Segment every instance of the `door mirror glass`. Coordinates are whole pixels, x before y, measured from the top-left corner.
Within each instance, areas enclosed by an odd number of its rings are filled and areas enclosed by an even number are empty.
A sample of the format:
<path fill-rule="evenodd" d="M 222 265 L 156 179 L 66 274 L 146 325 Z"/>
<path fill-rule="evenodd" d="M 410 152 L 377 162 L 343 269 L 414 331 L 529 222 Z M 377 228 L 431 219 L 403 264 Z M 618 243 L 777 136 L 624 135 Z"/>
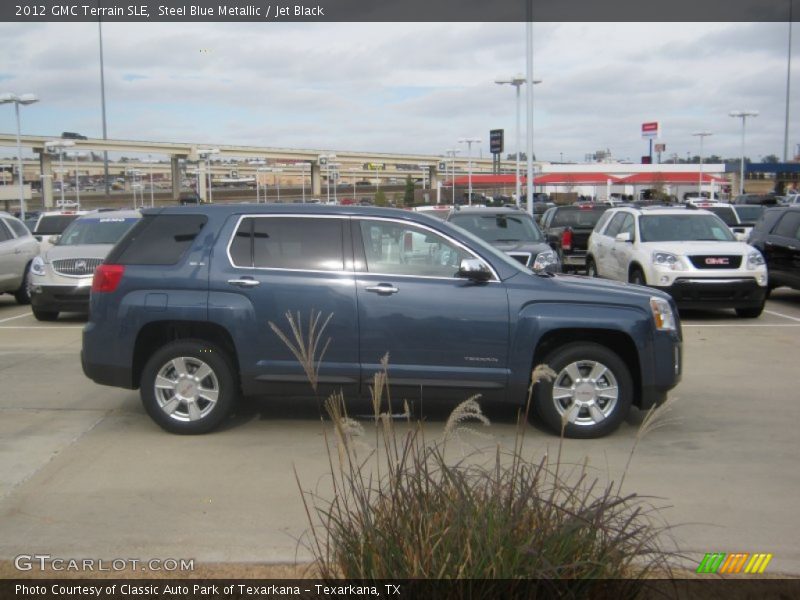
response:
<path fill-rule="evenodd" d="M 620 242 L 630 242 L 632 241 L 631 234 L 628 232 L 624 232 L 622 233 L 618 233 L 615 237 L 615 241 Z"/>

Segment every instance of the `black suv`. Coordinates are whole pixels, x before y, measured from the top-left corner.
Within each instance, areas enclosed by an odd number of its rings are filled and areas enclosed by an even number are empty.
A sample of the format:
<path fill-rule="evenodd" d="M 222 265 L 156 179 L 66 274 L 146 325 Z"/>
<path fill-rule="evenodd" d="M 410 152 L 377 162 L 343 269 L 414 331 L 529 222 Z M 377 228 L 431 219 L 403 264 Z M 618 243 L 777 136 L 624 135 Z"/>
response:
<path fill-rule="evenodd" d="M 165 429 L 179 433 L 201 433 L 216 427 L 231 412 L 239 395 L 314 396 L 305 370 L 277 331 L 292 338 L 286 314 L 306 333 L 313 315 L 327 325 L 318 347 L 326 346 L 317 377 L 317 397 L 341 390 L 347 398 L 369 394 L 369 384 L 387 352 L 390 356 L 389 375 L 395 398 L 412 400 L 463 399 L 478 392 L 483 398 L 525 405 L 533 366 L 546 362 L 557 374 L 552 382 L 536 388 L 535 413 L 553 431 L 576 437 L 598 437 L 616 429 L 632 405 L 645 409 L 663 400 L 680 379 L 681 328 L 673 301 L 660 291 L 582 278 L 536 273 L 461 228 L 411 211 L 347 206 L 240 204 L 149 209 L 94 272 L 89 319 L 83 333 L 82 362 L 84 372 L 98 383 L 140 390 L 145 409 Z"/>
<path fill-rule="evenodd" d="M 779 207 L 767 209 L 756 223 L 747 242 L 761 251 L 767 264 L 769 290 L 782 286 L 788 286 L 800 291 L 800 208 Z"/>

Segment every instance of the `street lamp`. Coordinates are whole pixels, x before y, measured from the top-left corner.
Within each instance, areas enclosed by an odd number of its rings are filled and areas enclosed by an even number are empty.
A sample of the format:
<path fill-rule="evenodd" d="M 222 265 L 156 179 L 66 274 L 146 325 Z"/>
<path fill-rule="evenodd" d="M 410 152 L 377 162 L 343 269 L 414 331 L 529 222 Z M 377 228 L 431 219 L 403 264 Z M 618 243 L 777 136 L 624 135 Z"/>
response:
<path fill-rule="evenodd" d="M 507 84 L 516 87 L 516 179 L 516 201 L 518 207 L 521 200 L 520 158 L 520 146 L 521 148 L 520 135 L 521 130 L 520 121 L 520 87 L 527 82 L 522 74 L 518 74 L 510 79 L 499 79 L 495 80 L 495 84 L 502 85 Z M 542 80 L 534 80 L 533 84 L 541 83 Z"/>
<path fill-rule="evenodd" d="M 751 110 L 749 111 L 730 111 L 728 116 L 742 119 L 741 157 L 739 189 L 739 195 L 744 195 L 744 171 L 745 149 L 745 141 L 746 119 L 749 117 L 757 117 L 760 113 L 757 111 Z"/>
<path fill-rule="evenodd" d="M 209 149 L 202 149 L 197 151 L 199 156 L 206 160 L 208 173 L 207 172 L 208 190 L 208 202 L 213 204 L 212 178 L 211 171 L 211 163 L 210 159 L 211 155 L 218 154 L 221 152 L 218 148 L 211 148 Z"/>
<path fill-rule="evenodd" d="M 153 164 L 159 161 L 152 160 L 151 155 L 148 155 L 147 160 L 141 162 L 145 162 L 149 167 L 150 192 L 151 207 L 154 207 L 154 194 L 153 171 Z"/>
<path fill-rule="evenodd" d="M 330 203 L 330 161 L 336 158 L 336 154 L 322 154 L 324 155 L 319 155 L 318 159 L 321 165 L 325 164 L 324 165 L 326 168 L 327 192 L 327 202 Z"/>
<path fill-rule="evenodd" d="M 455 160 L 456 154 L 461 151 L 457 149 L 448 149 L 444 152 L 451 158 L 452 170 L 452 177 L 451 181 L 452 191 L 452 197 L 453 205 L 455 208 Z"/>
<path fill-rule="evenodd" d="M 64 150 L 69 147 L 74 147 L 74 142 L 67 140 L 55 140 L 53 141 L 45 142 L 44 146 L 46 151 L 50 153 L 54 153 L 58 152 L 59 160 L 60 183 L 61 193 L 61 207 L 63 208 L 65 204 L 64 181 L 64 173 L 63 160 Z"/>
<path fill-rule="evenodd" d="M 466 143 L 468 146 L 468 203 L 471 207 L 472 193 L 472 174 L 471 151 L 471 147 L 473 143 L 480 143 L 483 141 L 479 138 L 462 138 L 457 141 L 460 143 Z"/>
<path fill-rule="evenodd" d="M 703 141 L 705 137 L 712 135 L 712 133 L 707 131 L 701 131 L 690 134 L 700 138 L 700 155 L 699 160 L 700 166 L 698 182 L 698 199 L 702 198 L 702 190 L 703 168 Z"/>
<path fill-rule="evenodd" d="M 23 221 L 25 218 L 24 179 L 21 145 L 21 133 L 19 109 L 19 105 L 29 105 L 39 101 L 38 97 L 33 94 L 26 94 L 18 95 L 11 93 L 0 94 L 0 104 L 14 103 L 15 107 L 16 123 L 17 128 L 16 133 L 18 170 L 19 182 L 19 190 L 20 212 Z"/>
<path fill-rule="evenodd" d="M 301 165 L 301 175 L 302 197 L 302 201 L 304 204 L 306 200 L 305 195 L 305 190 L 306 170 L 306 166 L 310 163 L 302 162 Z"/>

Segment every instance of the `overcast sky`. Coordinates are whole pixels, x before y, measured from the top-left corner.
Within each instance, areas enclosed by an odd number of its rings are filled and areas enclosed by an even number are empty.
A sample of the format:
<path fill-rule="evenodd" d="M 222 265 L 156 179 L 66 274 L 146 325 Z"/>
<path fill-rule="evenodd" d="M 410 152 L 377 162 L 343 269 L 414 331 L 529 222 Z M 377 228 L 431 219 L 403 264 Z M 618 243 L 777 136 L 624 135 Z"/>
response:
<path fill-rule="evenodd" d="M 488 157 L 489 129 L 506 129 L 506 153 L 515 151 L 515 89 L 494 84 L 494 79 L 525 72 L 525 24 L 468 23 L 279 23 L 227 24 L 107 23 L 103 26 L 109 138 L 299 148 L 441 154 L 461 137 L 482 137 L 482 156 Z M 747 124 L 747 154 L 754 159 L 783 152 L 788 32 L 788 23 L 535 24 L 534 29 L 534 77 L 544 81 L 535 88 L 534 150 L 538 159 L 579 161 L 596 150 L 609 149 L 616 158 L 636 160 L 648 150 L 639 130 L 644 121 L 660 121 L 667 150 L 663 158 L 699 154 L 699 140 L 690 133 L 706 129 L 714 134 L 704 141 L 704 155 L 739 156 L 742 120 L 727 116 L 730 110 L 756 109 L 761 115 Z M 92 137 L 102 137 L 97 23 L 2 24 L 1 29 L 0 92 L 37 93 L 42 102 L 22 109 L 22 133 L 59 136 L 62 131 L 74 131 Z M 794 30 L 789 155 L 800 142 L 799 29 Z M 0 132 L 15 132 L 13 108 L 0 106 Z M 523 92 L 523 146 L 525 121 Z"/>

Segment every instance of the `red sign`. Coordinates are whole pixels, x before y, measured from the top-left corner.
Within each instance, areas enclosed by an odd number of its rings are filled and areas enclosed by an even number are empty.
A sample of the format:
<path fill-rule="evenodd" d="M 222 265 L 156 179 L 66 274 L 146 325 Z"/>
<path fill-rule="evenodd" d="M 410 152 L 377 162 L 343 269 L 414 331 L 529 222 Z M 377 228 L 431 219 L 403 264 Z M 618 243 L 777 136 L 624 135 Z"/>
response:
<path fill-rule="evenodd" d="M 643 123 L 641 128 L 642 132 L 642 137 L 647 138 L 658 137 L 660 128 L 659 126 L 659 122 L 650 122 L 646 123 Z"/>

